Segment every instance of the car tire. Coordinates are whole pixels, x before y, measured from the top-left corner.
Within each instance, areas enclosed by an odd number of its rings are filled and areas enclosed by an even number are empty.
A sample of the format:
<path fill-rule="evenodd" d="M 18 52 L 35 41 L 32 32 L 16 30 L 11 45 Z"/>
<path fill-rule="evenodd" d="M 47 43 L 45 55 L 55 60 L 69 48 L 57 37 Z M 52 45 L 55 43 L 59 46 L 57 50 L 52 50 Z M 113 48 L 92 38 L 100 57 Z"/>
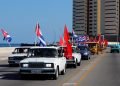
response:
<path fill-rule="evenodd" d="M 79 66 L 81 65 L 81 59 L 79 63 L 76 64 Z"/>
<path fill-rule="evenodd" d="M 91 57 L 88 58 L 91 59 Z"/>
<path fill-rule="evenodd" d="M 58 79 L 59 73 L 59 69 L 57 68 L 54 75 L 53 74 L 53 79 L 56 80 Z"/>
<path fill-rule="evenodd" d="M 9 64 L 9 67 L 13 67 L 13 64 Z"/>
<path fill-rule="evenodd" d="M 66 66 L 62 72 L 61 70 L 61 75 L 65 75 L 66 71 Z"/>
<path fill-rule="evenodd" d="M 23 74 L 20 74 L 20 78 L 24 80 L 27 79 L 27 76 Z"/>
<path fill-rule="evenodd" d="M 75 68 L 77 68 L 77 60 L 73 66 Z"/>
<path fill-rule="evenodd" d="M 86 60 L 89 60 L 89 56 L 88 57 L 87 55 Z"/>

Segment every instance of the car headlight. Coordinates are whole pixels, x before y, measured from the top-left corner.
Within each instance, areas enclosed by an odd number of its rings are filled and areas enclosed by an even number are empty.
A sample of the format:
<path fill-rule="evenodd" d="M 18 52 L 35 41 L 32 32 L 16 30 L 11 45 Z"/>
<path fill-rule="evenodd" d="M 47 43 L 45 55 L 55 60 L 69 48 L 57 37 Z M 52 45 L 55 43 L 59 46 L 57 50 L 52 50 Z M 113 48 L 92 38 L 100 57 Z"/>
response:
<path fill-rule="evenodd" d="M 46 67 L 52 67 L 52 64 L 46 64 Z"/>
<path fill-rule="evenodd" d="M 88 55 L 87 51 L 86 53 L 85 51 L 84 55 Z"/>
<path fill-rule="evenodd" d="M 25 67 L 28 67 L 28 64 L 24 64 L 21 66 Z"/>

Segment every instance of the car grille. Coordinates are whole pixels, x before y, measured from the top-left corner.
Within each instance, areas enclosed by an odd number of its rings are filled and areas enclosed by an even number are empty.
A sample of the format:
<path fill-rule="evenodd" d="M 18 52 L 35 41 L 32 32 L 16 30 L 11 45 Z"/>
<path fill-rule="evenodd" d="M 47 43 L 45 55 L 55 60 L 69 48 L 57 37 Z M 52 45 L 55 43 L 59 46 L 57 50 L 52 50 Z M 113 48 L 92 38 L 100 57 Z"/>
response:
<path fill-rule="evenodd" d="M 43 63 L 29 63 L 29 68 L 44 68 L 45 66 L 45 64 Z"/>
<path fill-rule="evenodd" d="M 22 60 L 26 57 L 14 57 L 14 60 Z"/>

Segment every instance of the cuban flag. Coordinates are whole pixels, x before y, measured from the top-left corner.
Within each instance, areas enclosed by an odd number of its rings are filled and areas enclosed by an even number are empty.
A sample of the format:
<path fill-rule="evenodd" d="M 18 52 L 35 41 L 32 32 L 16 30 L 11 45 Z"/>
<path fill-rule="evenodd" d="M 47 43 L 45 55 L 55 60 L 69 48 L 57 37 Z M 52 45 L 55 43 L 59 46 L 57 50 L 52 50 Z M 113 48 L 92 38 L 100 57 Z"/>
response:
<path fill-rule="evenodd" d="M 12 38 L 11 37 L 5 30 L 1 29 L 2 34 L 4 38 L 2 39 L 5 40 L 8 42 L 11 42 Z"/>
<path fill-rule="evenodd" d="M 37 24 L 36 27 L 35 31 L 37 36 L 40 41 L 40 46 L 42 43 L 42 46 L 46 46 L 46 43 L 41 32 L 39 24 Z"/>

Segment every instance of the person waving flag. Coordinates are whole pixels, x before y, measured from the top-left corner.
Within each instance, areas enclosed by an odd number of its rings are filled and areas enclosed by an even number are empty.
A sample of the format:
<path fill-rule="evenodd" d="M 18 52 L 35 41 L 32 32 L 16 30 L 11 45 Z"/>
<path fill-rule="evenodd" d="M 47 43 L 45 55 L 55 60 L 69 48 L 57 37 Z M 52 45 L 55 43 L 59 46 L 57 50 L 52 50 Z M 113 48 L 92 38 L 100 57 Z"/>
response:
<path fill-rule="evenodd" d="M 36 35 L 40 41 L 40 46 L 42 43 L 42 46 L 46 46 L 46 43 L 41 32 L 40 28 L 39 23 L 37 23 L 35 31 Z"/>
<path fill-rule="evenodd" d="M 5 30 L 1 29 L 2 34 L 4 38 L 2 39 L 5 40 L 9 43 L 13 40 L 12 39 L 11 37 Z"/>

